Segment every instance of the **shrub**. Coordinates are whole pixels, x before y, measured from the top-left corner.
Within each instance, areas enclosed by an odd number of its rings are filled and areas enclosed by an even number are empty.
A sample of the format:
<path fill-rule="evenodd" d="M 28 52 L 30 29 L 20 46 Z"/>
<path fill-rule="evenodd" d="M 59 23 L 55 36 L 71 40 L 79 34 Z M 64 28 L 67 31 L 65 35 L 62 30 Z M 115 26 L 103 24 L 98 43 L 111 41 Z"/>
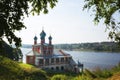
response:
<path fill-rule="evenodd" d="M 53 80 L 70 80 L 66 78 L 68 77 L 64 75 L 55 75 L 50 79 Z"/>
<path fill-rule="evenodd" d="M 92 78 L 96 78 L 96 75 L 92 72 L 87 69 L 85 69 L 84 74 L 89 77 Z"/>
<path fill-rule="evenodd" d="M 92 80 L 94 79 L 87 76 L 83 75 L 80 76 L 78 76 L 73 79 L 74 80 Z"/>

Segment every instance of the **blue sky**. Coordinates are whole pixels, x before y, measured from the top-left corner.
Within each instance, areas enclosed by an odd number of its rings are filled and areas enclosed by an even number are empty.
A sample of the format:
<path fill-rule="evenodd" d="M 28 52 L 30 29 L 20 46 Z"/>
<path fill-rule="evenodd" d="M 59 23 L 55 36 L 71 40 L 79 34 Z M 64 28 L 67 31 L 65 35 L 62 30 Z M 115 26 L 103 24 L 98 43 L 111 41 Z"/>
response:
<path fill-rule="evenodd" d="M 88 12 L 87 10 L 83 11 L 82 8 L 84 4 L 83 0 L 59 0 L 55 8 L 51 9 L 49 9 L 49 13 L 47 14 L 40 14 L 39 16 L 35 15 L 35 16 L 30 15 L 30 16 L 25 18 L 24 21 L 25 26 L 26 24 L 27 29 L 23 29 L 22 31 L 18 32 L 16 32 L 17 35 L 22 38 L 22 43 L 27 44 L 33 44 L 33 37 L 36 35 L 38 38 L 38 42 L 40 42 L 40 37 L 39 35 L 42 30 L 42 27 L 44 27 L 44 31 L 45 31 L 47 35 L 46 38 L 46 42 L 48 42 L 48 35 L 49 37 L 50 33 L 53 38 L 53 42 L 54 44 L 65 43 L 77 43 L 92 42 L 96 42 L 109 41 L 108 38 L 108 34 L 109 33 L 105 32 L 105 27 L 103 23 L 101 23 L 97 26 L 95 26 L 93 20 L 94 16 L 89 16 L 94 13 Z"/>

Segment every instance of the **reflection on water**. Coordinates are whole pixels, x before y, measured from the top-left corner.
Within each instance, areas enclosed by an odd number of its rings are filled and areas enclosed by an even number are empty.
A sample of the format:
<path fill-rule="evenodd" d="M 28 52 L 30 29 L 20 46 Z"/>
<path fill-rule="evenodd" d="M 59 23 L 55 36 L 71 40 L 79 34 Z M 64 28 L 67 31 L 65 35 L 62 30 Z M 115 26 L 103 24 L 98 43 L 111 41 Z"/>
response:
<path fill-rule="evenodd" d="M 73 59 L 77 62 L 78 60 L 82 63 L 84 64 L 84 68 L 90 69 L 97 68 L 98 68 L 98 67 L 102 69 L 106 68 L 110 68 L 116 65 L 120 62 L 120 52 L 119 54 L 117 53 L 103 52 L 92 52 L 78 51 L 65 51 L 68 53 L 72 55 Z M 21 49 L 23 53 L 23 62 L 25 63 L 26 60 L 25 55 L 27 53 L 32 49 L 25 48 L 21 48 Z"/>

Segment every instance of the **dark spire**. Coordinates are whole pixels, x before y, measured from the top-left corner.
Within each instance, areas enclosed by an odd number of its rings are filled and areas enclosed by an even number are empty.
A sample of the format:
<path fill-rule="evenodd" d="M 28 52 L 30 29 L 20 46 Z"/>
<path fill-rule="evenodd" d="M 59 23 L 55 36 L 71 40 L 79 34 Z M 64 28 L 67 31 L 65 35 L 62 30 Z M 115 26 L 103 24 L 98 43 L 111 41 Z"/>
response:
<path fill-rule="evenodd" d="M 35 35 L 34 40 L 37 40 L 37 37 Z"/>
<path fill-rule="evenodd" d="M 52 39 L 51 35 L 48 37 L 49 41 L 49 45 L 53 44 L 52 43 Z"/>
<path fill-rule="evenodd" d="M 34 44 L 37 44 L 37 37 L 35 35 L 34 40 Z"/>
<path fill-rule="evenodd" d="M 48 38 L 50 40 L 52 40 L 51 34 Z"/>

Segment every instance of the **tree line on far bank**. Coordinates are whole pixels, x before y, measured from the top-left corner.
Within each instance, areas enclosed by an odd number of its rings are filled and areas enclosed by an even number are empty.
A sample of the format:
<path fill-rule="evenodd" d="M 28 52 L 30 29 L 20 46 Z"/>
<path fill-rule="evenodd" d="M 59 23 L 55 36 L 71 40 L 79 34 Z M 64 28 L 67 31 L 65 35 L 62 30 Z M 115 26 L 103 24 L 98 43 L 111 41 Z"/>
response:
<path fill-rule="evenodd" d="M 76 50 L 89 51 L 103 51 L 116 52 L 120 52 L 120 45 L 119 47 L 118 43 L 114 42 L 95 42 L 93 43 L 82 43 L 68 44 L 57 44 L 53 47 L 56 49 L 60 49 L 69 50 Z"/>

